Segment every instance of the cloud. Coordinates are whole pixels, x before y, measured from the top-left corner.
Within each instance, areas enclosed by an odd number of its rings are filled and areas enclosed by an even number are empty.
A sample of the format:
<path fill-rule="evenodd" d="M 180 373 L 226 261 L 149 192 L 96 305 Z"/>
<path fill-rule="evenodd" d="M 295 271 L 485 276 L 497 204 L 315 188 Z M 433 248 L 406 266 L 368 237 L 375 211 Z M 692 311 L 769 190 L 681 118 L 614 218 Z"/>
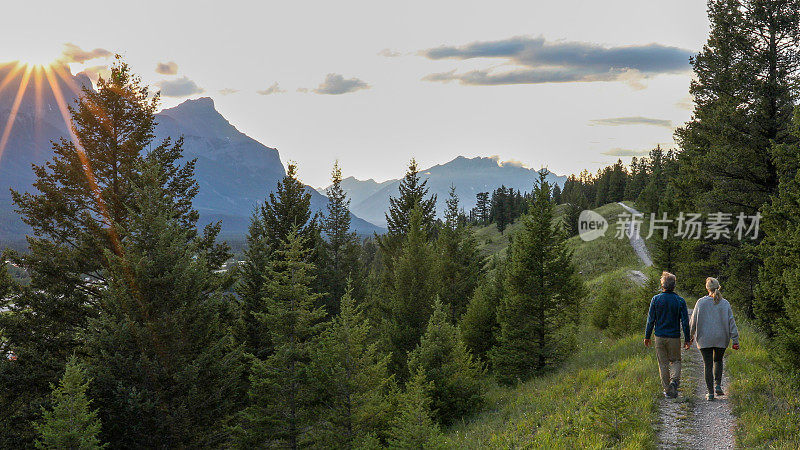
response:
<path fill-rule="evenodd" d="M 97 83 L 100 77 L 106 80 L 110 78 L 110 68 L 106 65 L 100 65 L 96 66 L 88 67 L 78 74 L 82 74 L 86 75 L 93 83 Z"/>
<path fill-rule="evenodd" d="M 83 63 L 89 60 L 107 57 L 114 55 L 111 51 L 101 48 L 96 48 L 92 50 L 85 50 L 72 43 L 66 43 L 61 56 L 58 60 L 64 63 Z"/>
<path fill-rule="evenodd" d="M 639 125 L 648 125 L 668 128 L 672 129 L 672 123 L 670 120 L 645 117 L 639 116 L 633 117 L 622 117 L 610 118 L 594 119 L 589 121 L 590 125 L 608 126 Z"/>
<path fill-rule="evenodd" d="M 201 93 L 205 91 L 197 85 L 194 81 L 184 76 L 184 77 L 172 80 L 163 80 L 156 83 L 156 84 L 160 89 L 161 95 L 168 97 L 183 97 Z"/>
<path fill-rule="evenodd" d="M 377 53 L 379 56 L 390 57 L 398 57 L 402 55 L 401 53 L 388 48 L 386 48 Z"/>
<path fill-rule="evenodd" d="M 690 50 L 653 43 L 642 45 L 608 47 L 586 42 L 555 41 L 550 43 L 542 37 L 515 37 L 508 39 L 496 41 L 475 42 L 462 46 L 442 46 L 421 51 L 420 55 L 432 60 L 454 59 L 463 60 L 486 58 L 500 59 L 516 68 L 503 72 L 498 72 L 492 69 L 483 69 L 460 73 L 454 71 L 426 75 L 423 80 L 444 82 L 455 81 L 468 85 L 494 85 L 608 81 L 624 81 L 639 89 L 643 87 L 639 80 L 664 73 L 681 73 L 690 71 L 689 58 L 694 53 Z"/>
<path fill-rule="evenodd" d="M 225 88 L 220 90 L 219 89 L 219 93 L 224 96 L 230 95 L 239 92 L 239 90 L 237 89 L 229 88 Z"/>
<path fill-rule="evenodd" d="M 287 92 L 286 91 L 280 88 L 278 83 L 276 82 L 272 84 L 272 85 L 265 89 L 257 91 L 257 94 L 262 95 L 269 95 L 281 93 Z"/>
<path fill-rule="evenodd" d="M 649 150 L 638 150 L 619 148 L 613 148 L 601 153 L 609 156 L 617 156 L 621 157 L 632 156 L 643 156 L 649 154 Z"/>
<path fill-rule="evenodd" d="M 675 106 L 678 108 L 686 110 L 692 110 L 694 106 L 694 97 L 690 94 L 685 97 L 680 100 L 681 101 L 676 102 Z"/>
<path fill-rule="evenodd" d="M 495 161 L 499 167 L 512 167 L 529 168 L 527 164 L 521 161 L 512 159 L 508 160 L 501 160 L 500 155 L 492 155 L 488 157 Z"/>
<path fill-rule="evenodd" d="M 165 63 L 158 62 L 155 69 L 155 72 L 164 75 L 176 75 L 178 71 L 178 65 L 174 62 L 170 61 Z"/>
<path fill-rule="evenodd" d="M 329 73 L 321 84 L 316 88 L 310 91 L 318 94 L 335 95 L 339 95 L 353 92 L 364 89 L 368 89 L 371 87 L 365 82 L 357 78 L 353 78 L 345 79 L 341 74 Z M 297 90 L 301 92 L 306 92 L 299 89 Z"/>

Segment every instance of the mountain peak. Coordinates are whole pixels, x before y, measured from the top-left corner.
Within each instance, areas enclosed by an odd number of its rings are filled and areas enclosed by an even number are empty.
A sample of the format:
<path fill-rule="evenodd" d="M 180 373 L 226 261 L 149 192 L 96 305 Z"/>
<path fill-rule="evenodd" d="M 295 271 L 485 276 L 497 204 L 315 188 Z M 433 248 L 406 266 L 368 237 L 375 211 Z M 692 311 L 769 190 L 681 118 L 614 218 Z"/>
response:
<path fill-rule="evenodd" d="M 163 110 L 164 113 L 170 112 L 185 113 L 193 113 L 191 114 L 213 112 L 217 113 L 213 99 L 209 97 L 202 97 L 195 99 L 188 99 L 173 108 L 168 108 Z"/>

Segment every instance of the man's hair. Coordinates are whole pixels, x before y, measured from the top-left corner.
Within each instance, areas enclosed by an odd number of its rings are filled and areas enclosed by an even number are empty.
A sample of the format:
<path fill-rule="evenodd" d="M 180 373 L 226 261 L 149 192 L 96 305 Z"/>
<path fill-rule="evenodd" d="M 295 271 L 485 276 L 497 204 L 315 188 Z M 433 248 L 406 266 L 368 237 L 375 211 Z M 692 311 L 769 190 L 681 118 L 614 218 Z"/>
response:
<path fill-rule="evenodd" d="M 674 274 L 664 271 L 661 277 L 661 283 L 662 289 L 666 292 L 670 292 L 674 290 L 676 285 L 676 277 Z"/>

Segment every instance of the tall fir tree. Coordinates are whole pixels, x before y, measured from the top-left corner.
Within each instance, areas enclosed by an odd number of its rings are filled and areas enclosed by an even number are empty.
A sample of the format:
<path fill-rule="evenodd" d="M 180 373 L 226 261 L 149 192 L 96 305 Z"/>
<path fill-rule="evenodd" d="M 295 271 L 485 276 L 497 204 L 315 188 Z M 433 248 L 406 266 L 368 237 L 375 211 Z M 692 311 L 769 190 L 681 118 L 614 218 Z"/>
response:
<path fill-rule="evenodd" d="M 772 145 L 793 144 L 798 138 L 789 132 L 800 65 L 800 0 L 714 0 L 709 3 L 710 34 L 707 43 L 692 61 L 696 79 L 689 89 L 696 103 L 692 119 L 675 133 L 681 148 L 679 156 L 681 174 L 677 179 L 680 208 L 704 213 L 718 212 L 753 215 L 775 195 L 780 181 Z M 744 242 L 733 239 L 705 240 L 701 243 L 685 241 L 683 250 L 689 260 L 704 258 L 709 270 L 720 278 L 733 302 L 748 316 L 753 316 L 758 269 L 762 262 L 756 248 L 758 242 Z"/>
<path fill-rule="evenodd" d="M 445 220 L 439 232 L 436 246 L 438 254 L 438 267 L 437 272 L 441 282 L 439 296 L 449 311 L 451 323 L 456 323 L 458 319 L 466 310 L 468 301 L 484 274 L 483 263 L 477 243 L 470 230 L 464 223 L 459 220 L 459 200 L 455 192 L 455 188 L 451 186 L 449 197 L 446 202 Z"/>
<path fill-rule="evenodd" d="M 91 409 L 91 401 L 87 396 L 89 381 L 77 359 L 73 357 L 66 365 L 64 375 L 56 386 L 52 386 L 52 409 L 45 410 L 41 421 L 35 425 L 40 437 L 36 443 L 37 448 L 48 449 L 63 449 L 67 448 L 87 450 L 104 448 L 99 439 L 101 424 L 96 410 Z"/>
<path fill-rule="evenodd" d="M 399 184 L 399 197 L 390 197 L 390 203 L 389 210 L 386 214 L 388 232 L 380 238 L 379 242 L 381 250 L 384 255 L 386 265 L 390 270 L 402 244 L 403 240 L 409 230 L 412 211 L 417 207 L 420 211 L 420 224 L 423 228 L 426 238 L 432 236 L 435 228 L 436 202 L 436 195 L 428 196 L 427 180 L 421 180 L 416 160 L 412 159 L 405 175 Z"/>
<path fill-rule="evenodd" d="M 778 345 L 779 351 L 773 353 L 777 358 L 796 371 L 800 366 L 800 306 L 800 236 L 800 144 L 783 144 L 775 146 L 776 163 L 780 174 L 779 192 L 773 199 L 772 204 L 764 208 L 763 228 L 767 235 L 758 247 L 765 264 L 760 271 L 760 283 L 758 287 L 754 309 L 758 324 Z M 800 136 L 800 109 L 794 115 L 793 132 Z"/>
<path fill-rule="evenodd" d="M 437 299 L 432 314 L 420 343 L 414 351 L 410 353 L 408 366 L 411 373 L 424 372 L 426 380 L 432 383 L 430 395 L 435 416 L 439 422 L 446 425 L 476 410 L 483 400 L 484 388 L 482 377 L 483 371 L 479 363 L 474 359 L 461 339 L 457 328 L 451 324 L 443 303 Z"/>
<path fill-rule="evenodd" d="M 525 219 L 521 228 L 515 235 L 511 245 L 506 275 L 507 290 L 505 297 L 498 307 L 498 320 L 500 328 L 497 344 L 490 355 L 493 370 L 498 380 L 504 383 L 512 383 L 517 380 L 524 380 L 553 365 L 563 358 L 572 341 L 570 337 L 578 320 L 578 306 L 585 290 L 571 261 L 571 253 L 566 244 L 564 233 L 552 223 L 553 211 L 549 185 L 541 173 L 529 214 Z"/>
<path fill-rule="evenodd" d="M 377 343 L 373 338 L 372 326 L 360 306 L 356 305 L 349 289 L 341 299 L 341 312 L 333 320 L 329 328 L 322 333 L 319 346 L 314 349 L 312 364 L 313 384 L 322 388 L 317 394 L 320 404 L 312 436 L 313 445 L 323 448 L 351 448 L 374 439 L 385 439 L 392 413 L 392 397 L 395 387 L 394 378 L 388 372 L 389 356 L 379 352 Z"/>
<path fill-rule="evenodd" d="M 326 249 L 324 259 L 325 265 L 320 272 L 323 279 L 323 286 L 325 293 L 325 304 L 327 312 L 331 315 L 338 315 L 339 307 L 338 302 L 345 293 L 349 281 L 354 290 L 363 295 L 363 283 L 359 266 L 360 247 L 358 237 L 355 232 L 351 230 L 350 200 L 341 185 L 342 175 L 337 161 L 334 166 L 332 173 L 332 184 L 327 190 L 328 203 L 327 208 L 327 214 L 322 221 L 322 230 L 326 238 Z"/>
<path fill-rule="evenodd" d="M 104 311 L 103 295 L 108 286 L 110 258 L 121 254 L 123 245 L 115 230 L 127 227 L 131 214 L 139 214 L 132 206 L 133 187 L 140 177 L 142 164 L 159 164 L 166 174 L 163 188 L 169 191 L 174 200 L 173 217 L 186 231 L 186 240 L 194 245 L 209 267 L 217 268 L 228 257 L 227 246 L 215 243 L 220 224 L 208 226 L 200 237 L 194 225 L 198 214 L 190 208 L 198 187 L 193 179 L 194 161 L 181 165 L 182 140 L 154 142 L 155 112 L 159 103 L 159 94 L 153 95 L 119 58 L 111 67 L 109 77 L 98 80 L 96 89 L 85 88 L 75 106 L 70 108 L 70 127 L 72 139 L 63 139 L 53 143 L 54 157 L 44 165 L 32 167 L 37 178 L 30 193 L 11 192 L 17 210 L 34 231 L 28 238 L 29 253 L 9 255 L 12 261 L 26 270 L 31 282 L 15 300 L 12 314 L 0 317 L 8 345 L 19 355 L 18 364 L 1 366 L 0 373 L 1 409 L 8 413 L 0 417 L 6 435 L 17 436 L 17 445 L 31 445 L 33 435 L 29 420 L 14 420 L 13 417 L 35 417 L 51 383 L 56 383 L 68 358 L 82 343 L 89 320 Z"/>
<path fill-rule="evenodd" d="M 421 208 L 415 207 L 411 213 L 408 232 L 388 281 L 387 297 L 383 306 L 384 315 L 381 326 L 381 331 L 385 351 L 391 352 L 392 358 L 390 369 L 402 380 L 407 379 L 407 355 L 417 346 L 432 312 L 434 299 L 439 291 L 439 279 L 436 273 L 436 257 L 433 246 L 428 242 Z"/>
<path fill-rule="evenodd" d="M 310 251 L 317 248 L 320 240 L 320 230 L 317 216 L 312 213 L 310 207 L 311 195 L 297 177 L 297 166 L 289 163 L 286 175 L 278 184 L 274 192 L 270 192 L 264 204 L 260 205 L 253 215 L 246 240 L 247 245 L 236 290 L 241 307 L 241 319 L 236 328 L 236 339 L 244 344 L 245 351 L 261 359 L 265 358 L 272 352 L 268 334 L 261 325 L 258 315 L 264 312 L 263 296 L 266 283 L 266 269 L 277 251 L 295 228 L 303 240 L 305 249 Z M 311 252 L 314 259 L 320 257 L 319 252 Z"/>
<path fill-rule="evenodd" d="M 266 275 L 266 283 L 262 300 L 265 304 L 264 311 L 256 314 L 261 326 L 268 331 L 274 351 L 264 359 L 255 358 L 251 369 L 248 407 L 241 412 L 238 425 L 234 429 L 236 446 L 241 448 L 272 447 L 298 448 L 310 442 L 315 410 L 313 406 L 315 394 L 320 390 L 313 385 L 310 371 L 313 353 L 324 325 L 325 310 L 317 305 L 320 294 L 313 292 L 311 287 L 314 282 L 315 266 L 309 261 L 311 250 L 307 248 L 307 237 L 301 236 L 296 225 L 289 233 L 268 264 Z"/>
<path fill-rule="evenodd" d="M 224 422 L 244 404 L 244 361 L 240 351 L 234 345 L 228 324 L 234 316 L 231 299 L 225 296 L 198 243 L 190 238 L 191 233 L 176 216 L 175 209 L 180 207 L 165 184 L 168 175 L 159 164 L 146 164 L 132 190 L 127 225 L 116 227 L 123 244 L 117 256 L 107 249 L 109 288 L 102 294 L 103 312 L 90 322 L 84 347 L 90 376 L 94 379 L 91 393 L 99 409 L 103 425 L 102 439 L 116 447 L 201 447 L 222 445 L 226 440 Z"/>

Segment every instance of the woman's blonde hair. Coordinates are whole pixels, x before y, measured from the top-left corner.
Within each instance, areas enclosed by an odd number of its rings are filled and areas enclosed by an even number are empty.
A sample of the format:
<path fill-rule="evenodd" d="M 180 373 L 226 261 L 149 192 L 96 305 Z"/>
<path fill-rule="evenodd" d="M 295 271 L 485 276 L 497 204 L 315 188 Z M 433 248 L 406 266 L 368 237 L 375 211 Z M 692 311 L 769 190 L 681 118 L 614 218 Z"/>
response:
<path fill-rule="evenodd" d="M 717 279 L 709 276 L 706 280 L 706 288 L 712 296 L 715 304 L 718 304 L 722 297 L 721 291 L 722 287 Z"/>

